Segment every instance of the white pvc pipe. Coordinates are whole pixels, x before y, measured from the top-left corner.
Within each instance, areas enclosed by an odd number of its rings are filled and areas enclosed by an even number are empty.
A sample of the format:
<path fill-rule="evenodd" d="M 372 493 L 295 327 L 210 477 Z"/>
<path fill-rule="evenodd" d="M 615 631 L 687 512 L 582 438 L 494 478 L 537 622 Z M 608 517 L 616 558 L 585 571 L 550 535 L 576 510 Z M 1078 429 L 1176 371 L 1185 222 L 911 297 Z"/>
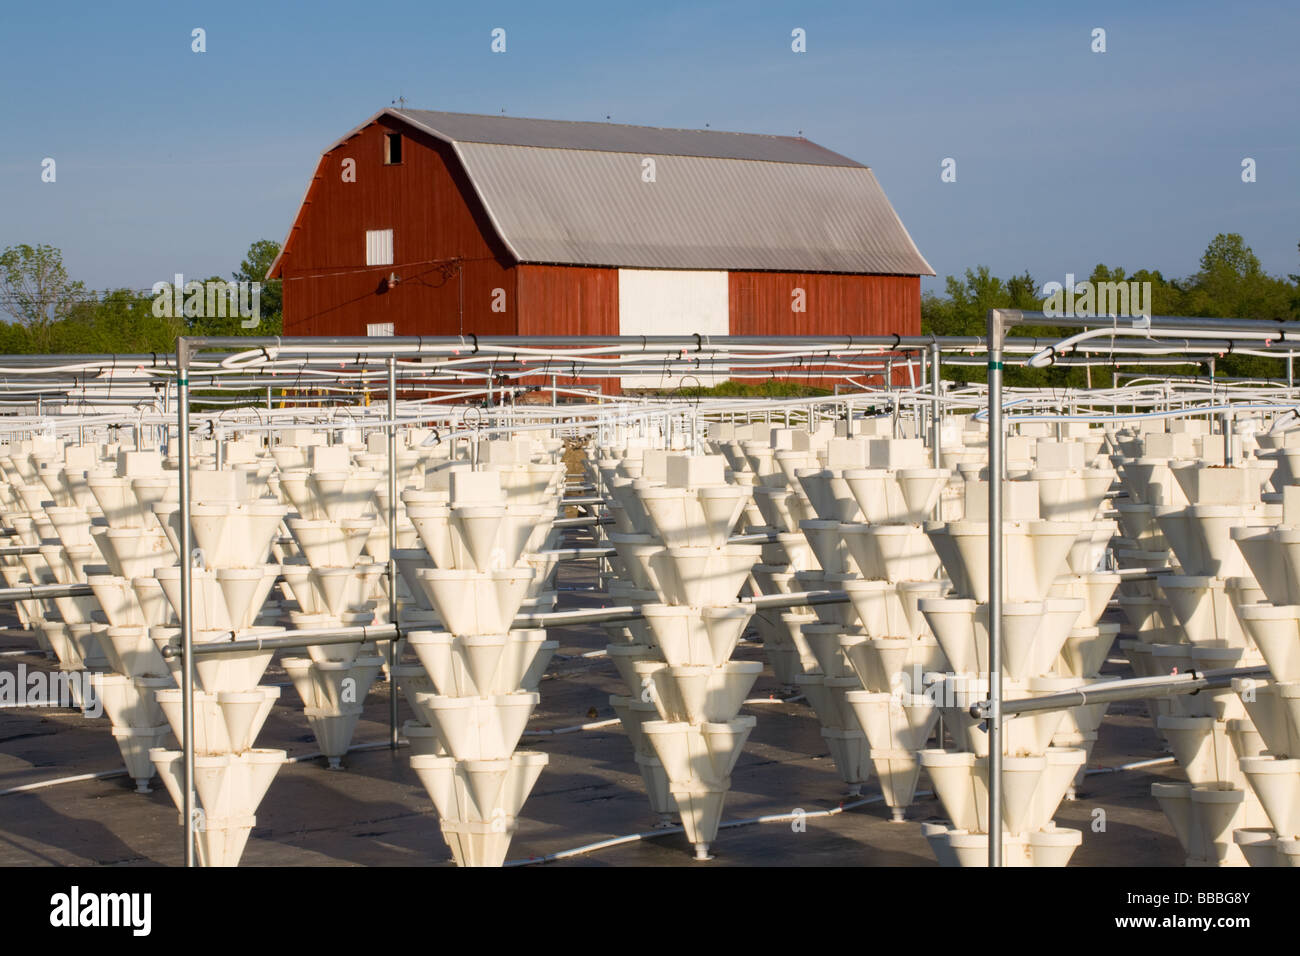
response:
<path fill-rule="evenodd" d="M 606 839 L 571 849 L 560 851 L 545 856 L 505 862 L 504 867 L 519 867 L 553 862 L 611 847 L 683 832 L 682 826 L 677 825 Z M 719 826 L 719 830 L 754 824 L 776 822 L 786 822 L 796 819 L 822 818 L 838 815 L 847 810 L 884 801 L 881 794 L 838 806 L 829 810 L 807 811 L 769 815 L 723 822 Z M 920 792 L 917 796 L 927 796 L 929 792 Z"/>

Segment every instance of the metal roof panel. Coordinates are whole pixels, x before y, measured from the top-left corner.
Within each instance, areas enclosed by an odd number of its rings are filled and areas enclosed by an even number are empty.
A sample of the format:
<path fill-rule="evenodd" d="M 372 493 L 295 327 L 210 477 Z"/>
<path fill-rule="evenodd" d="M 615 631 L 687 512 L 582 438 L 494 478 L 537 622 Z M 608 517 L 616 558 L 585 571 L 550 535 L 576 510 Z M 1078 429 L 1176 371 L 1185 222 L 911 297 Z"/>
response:
<path fill-rule="evenodd" d="M 548 148 L 457 142 L 457 151 L 487 211 L 520 261 L 578 265 L 659 268 L 904 274 L 934 274 L 903 226 L 871 171 L 863 166 L 809 165 L 681 155 L 656 155 L 654 182 L 642 181 L 643 153 Z"/>
<path fill-rule="evenodd" d="M 402 109 L 387 111 L 454 142 L 667 155 L 695 156 L 757 161 L 857 167 L 861 164 L 801 137 L 729 132 L 717 130 L 692 130 L 605 123 L 568 121 Z"/>

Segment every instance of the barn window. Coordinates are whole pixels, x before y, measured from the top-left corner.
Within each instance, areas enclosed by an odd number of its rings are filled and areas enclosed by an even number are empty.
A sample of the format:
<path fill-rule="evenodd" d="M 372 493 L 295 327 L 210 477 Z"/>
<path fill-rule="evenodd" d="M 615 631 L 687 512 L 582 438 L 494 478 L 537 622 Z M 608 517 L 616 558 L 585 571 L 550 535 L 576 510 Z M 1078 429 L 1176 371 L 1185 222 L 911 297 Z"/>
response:
<path fill-rule="evenodd" d="M 367 230 L 366 235 L 366 266 L 389 265 L 393 264 L 393 230 L 388 228 L 383 230 Z"/>
<path fill-rule="evenodd" d="M 400 133 L 387 133 L 385 136 L 385 164 L 402 164 L 402 137 Z"/>
<path fill-rule="evenodd" d="M 390 322 L 385 323 L 371 323 L 367 324 L 367 336 L 384 337 L 394 337 L 394 323 Z"/>

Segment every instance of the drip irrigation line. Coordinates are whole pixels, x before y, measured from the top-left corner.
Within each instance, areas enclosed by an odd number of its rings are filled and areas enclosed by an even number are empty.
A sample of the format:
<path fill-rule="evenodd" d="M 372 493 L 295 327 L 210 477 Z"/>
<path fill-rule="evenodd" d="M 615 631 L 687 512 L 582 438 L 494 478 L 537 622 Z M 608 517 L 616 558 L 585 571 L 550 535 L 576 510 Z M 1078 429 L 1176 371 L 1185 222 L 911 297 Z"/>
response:
<path fill-rule="evenodd" d="M 504 862 L 503 867 L 517 867 L 551 863 L 608 848 L 681 833 L 685 831 L 681 825 L 673 825 L 599 841 L 579 847 L 542 856 Z M 853 809 L 882 802 L 883 794 L 857 800 L 826 810 L 766 815 L 738 820 L 725 821 L 719 824 L 719 830 L 756 824 L 831 817 Z M 918 792 L 916 796 L 927 796 L 930 792 Z"/>
<path fill-rule="evenodd" d="M 100 779 L 108 779 L 127 775 L 127 770 L 123 768 L 114 770 L 82 774 L 25 784 L 0 791 L 0 796 L 5 796 L 34 791 L 63 784 Z M 388 741 L 372 743 L 358 744 L 348 748 L 347 753 L 387 748 L 391 745 Z M 322 752 L 313 752 L 286 758 L 285 764 L 294 764 L 324 757 Z M 398 746 L 408 746 L 409 742 L 401 739 Z"/>
<path fill-rule="evenodd" d="M 64 706 L 57 701 L 43 700 L 37 700 L 7 703 L 0 703 L 0 710 L 14 710 L 34 708 L 55 709 L 81 712 L 82 708 L 76 705 Z"/>
<path fill-rule="evenodd" d="M 391 748 L 391 741 L 386 741 L 353 745 L 348 748 L 345 754 L 349 753 Z M 285 764 L 295 764 L 321 758 L 327 756 L 322 752 L 311 752 L 290 757 L 285 760 Z M 398 746 L 409 746 L 409 740 L 398 740 Z"/>
<path fill-rule="evenodd" d="M 62 784 L 100 779 L 106 779 L 127 775 L 125 768 L 94 773 L 87 773 L 26 784 L 0 791 L 0 796 L 5 796 L 34 791 Z"/>
<path fill-rule="evenodd" d="M 518 867 L 552 863 L 608 848 L 683 833 L 683 826 L 674 825 L 599 841 L 572 849 L 560 851 L 540 857 L 533 857 L 505 862 L 504 867 Z M 859 807 L 881 803 L 884 799 L 883 795 L 877 794 L 826 810 L 806 812 L 775 814 L 722 822 L 719 826 L 720 830 L 755 824 L 785 822 L 797 819 L 810 819 L 831 817 Z M 1167 756 L 1110 767 L 1091 768 L 1085 771 L 1085 775 L 1108 774 L 1171 764 L 1175 762 L 1175 757 Z M 915 797 L 932 796 L 931 791 L 917 791 Z"/>
<path fill-rule="evenodd" d="M 1177 761 L 1173 755 L 1156 758 L 1152 758 L 1110 767 L 1098 767 L 1085 770 L 1085 775 L 1105 774 L 1144 769 L 1151 767 L 1173 764 Z"/>
<path fill-rule="evenodd" d="M 565 727 L 540 730 L 524 730 L 522 737 L 546 737 L 564 735 L 584 731 L 600 729 L 621 723 L 618 717 L 609 719 Z"/>

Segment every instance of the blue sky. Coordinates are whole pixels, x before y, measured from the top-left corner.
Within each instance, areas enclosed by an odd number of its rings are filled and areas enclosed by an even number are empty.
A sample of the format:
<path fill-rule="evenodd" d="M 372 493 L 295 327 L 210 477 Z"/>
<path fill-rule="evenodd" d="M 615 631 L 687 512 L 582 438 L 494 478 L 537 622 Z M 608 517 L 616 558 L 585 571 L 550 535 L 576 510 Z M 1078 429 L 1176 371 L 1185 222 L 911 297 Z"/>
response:
<path fill-rule="evenodd" d="M 1187 276 L 1216 232 L 1240 232 L 1274 275 L 1300 271 L 1300 72 L 1295 51 L 1300 9 L 1295 3 L 671 3 L 463 3 L 255 2 L 4 4 L 0 27 L 0 245 L 43 242 L 59 246 L 71 274 L 93 288 L 149 286 L 178 272 L 197 277 L 232 272 L 251 240 L 285 237 L 321 150 L 401 94 L 412 107 L 544 117 L 804 135 L 871 166 L 938 278 L 984 263 L 1003 276 L 1028 269 L 1040 284 L 1105 263 Z M 940 182 L 940 162 L 948 156 L 957 162 L 957 182 Z M 207 30 L 207 53 L 190 52 L 194 27 Z M 1089 51 L 1094 27 L 1106 29 L 1107 53 Z M 1257 160 L 1257 182 L 1241 182 L 1242 158 Z M 40 182 L 44 157 L 57 160 L 57 182 Z M 506 53 L 490 52 L 490 32 L 506 29 Z M 789 49 L 795 26 L 807 33 L 807 53 Z"/>

